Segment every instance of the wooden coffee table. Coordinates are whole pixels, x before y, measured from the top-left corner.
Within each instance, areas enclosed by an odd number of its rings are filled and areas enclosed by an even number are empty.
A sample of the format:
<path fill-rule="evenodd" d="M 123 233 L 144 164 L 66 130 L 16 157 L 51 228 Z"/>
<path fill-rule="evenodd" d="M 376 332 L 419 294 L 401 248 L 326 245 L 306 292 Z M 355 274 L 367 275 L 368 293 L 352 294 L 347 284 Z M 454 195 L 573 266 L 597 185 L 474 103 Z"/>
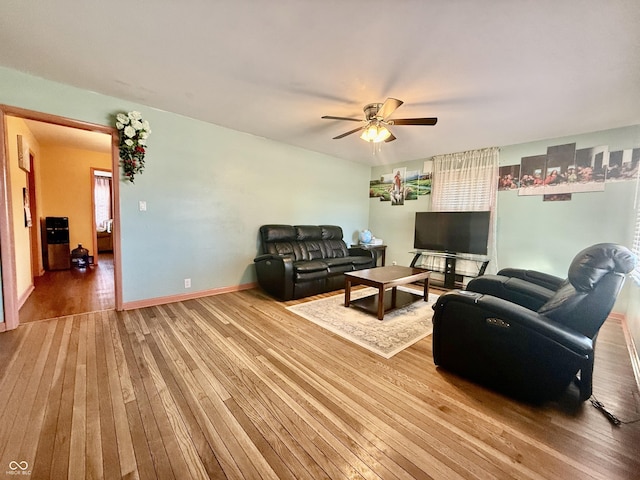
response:
<path fill-rule="evenodd" d="M 386 311 L 392 310 L 413 302 L 421 296 L 403 292 L 397 292 L 397 286 L 409 284 L 421 280 L 425 281 L 422 297 L 424 301 L 428 300 L 430 271 L 414 267 L 392 266 L 386 266 L 345 273 L 345 297 L 344 304 L 346 308 L 352 304 L 360 307 L 377 315 L 378 320 L 382 320 Z M 378 294 L 351 301 L 351 289 L 352 285 L 365 285 L 377 288 Z M 385 292 L 391 288 L 391 301 L 385 303 Z"/>

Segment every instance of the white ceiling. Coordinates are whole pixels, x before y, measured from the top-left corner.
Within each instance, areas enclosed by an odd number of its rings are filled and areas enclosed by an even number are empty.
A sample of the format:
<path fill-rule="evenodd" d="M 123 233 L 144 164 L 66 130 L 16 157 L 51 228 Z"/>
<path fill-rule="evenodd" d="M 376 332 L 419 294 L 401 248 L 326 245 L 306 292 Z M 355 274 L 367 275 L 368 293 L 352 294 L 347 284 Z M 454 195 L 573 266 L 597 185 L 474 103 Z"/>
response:
<path fill-rule="evenodd" d="M 288 144 L 371 165 L 397 163 L 440 154 L 601 130 L 640 123 L 640 4 L 639 0 L 319 0 L 183 0 L 78 2 L 73 0 L 3 0 L 0 4 L 0 65 L 71 85 L 166 110 Z M 358 126 L 353 122 L 322 120 L 321 115 L 361 116 L 364 104 L 383 101 L 390 96 L 405 101 L 391 118 L 438 116 L 437 126 L 397 126 L 392 130 L 398 141 L 385 144 L 377 155 L 355 134 L 337 141 L 331 138 Z"/>
<path fill-rule="evenodd" d="M 41 145 L 51 144 L 84 150 L 106 153 L 111 153 L 111 136 L 106 134 L 78 129 L 32 120 L 24 120 L 31 132 Z"/>

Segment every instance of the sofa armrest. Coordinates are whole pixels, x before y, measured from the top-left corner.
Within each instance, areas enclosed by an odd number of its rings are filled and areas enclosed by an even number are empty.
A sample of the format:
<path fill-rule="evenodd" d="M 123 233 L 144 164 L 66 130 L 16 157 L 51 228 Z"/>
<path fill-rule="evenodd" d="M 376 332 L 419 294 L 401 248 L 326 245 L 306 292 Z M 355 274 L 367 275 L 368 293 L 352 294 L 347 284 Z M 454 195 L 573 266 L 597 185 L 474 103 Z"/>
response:
<path fill-rule="evenodd" d="M 258 282 L 263 289 L 282 300 L 289 300 L 293 298 L 294 286 L 293 258 L 289 256 L 282 256 L 271 254 L 263 254 L 254 258 L 254 263 Z"/>
<path fill-rule="evenodd" d="M 554 291 L 558 290 L 566 280 L 559 277 L 538 271 L 513 268 L 505 268 L 500 270 L 497 274 L 502 276 L 518 278 L 520 279 L 540 286 Z"/>
<path fill-rule="evenodd" d="M 350 256 L 363 256 L 371 258 L 372 260 L 375 259 L 375 255 L 373 251 L 372 250 L 359 247 L 349 247 L 348 250 Z"/>

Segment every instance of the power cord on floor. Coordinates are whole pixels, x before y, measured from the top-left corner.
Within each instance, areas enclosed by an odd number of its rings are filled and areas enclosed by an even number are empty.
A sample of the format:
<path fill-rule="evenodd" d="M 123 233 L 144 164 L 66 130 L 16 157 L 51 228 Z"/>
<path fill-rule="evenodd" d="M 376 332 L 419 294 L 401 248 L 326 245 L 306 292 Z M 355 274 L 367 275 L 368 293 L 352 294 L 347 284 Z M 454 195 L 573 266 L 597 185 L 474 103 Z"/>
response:
<path fill-rule="evenodd" d="M 628 424 L 632 424 L 640 421 L 640 418 L 630 421 L 623 421 L 607 410 L 604 405 L 593 395 L 590 399 L 591 404 L 597 409 L 602 412 L 609 421 L 611 423 L 615 426 L 625 425 Z"/>

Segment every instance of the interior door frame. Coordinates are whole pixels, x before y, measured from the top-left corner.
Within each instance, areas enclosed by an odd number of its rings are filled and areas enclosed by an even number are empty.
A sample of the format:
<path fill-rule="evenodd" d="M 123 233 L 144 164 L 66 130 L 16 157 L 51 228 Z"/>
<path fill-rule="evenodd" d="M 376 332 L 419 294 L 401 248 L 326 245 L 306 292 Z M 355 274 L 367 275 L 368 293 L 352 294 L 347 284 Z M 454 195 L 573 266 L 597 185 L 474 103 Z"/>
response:
<path fill-rule="evenodd" d="M 39 241 L 40 237 L 40 223 L 37 217 L 37 206 L 35 160 L 34 155 L 30 149 L 29 154 L 30 169 L 27 176 L 27 181 L 29 200 L 29 207 L 32 224 L 29 232 L 31 252 L 32 268 L 31 267 L 33 280 L 35 283 L 35 278 L 41 276 L 44 272 L 43 268 L 41 246 Z"/>
<path fill-rule="evenodd" d="M 3 203 L 0 207 L 0 261 L 2 269 L 2 286 L 4 309 L 4 322 L 0 322 L 0 331 L 15 329 L 19 326 L 19 311 L 17 289 L 14 236 L 9 163 L 9 140 L 7 136 L 6 116 L 11 116 L 111 135 L 112 172 L 119 172 L 119 139 L 117 129 L 112 126 L 100 125 L 36 111 L 0 104 L 0 128 L 2 132 L 0 136 L 0 199 Z M 119 181 L 112 179 L 112 192 L 113 218 L 114 287 L 115 307 L 118 311 L 123 310 L 121 248 L 120 239 L 120 210 Z"/>

